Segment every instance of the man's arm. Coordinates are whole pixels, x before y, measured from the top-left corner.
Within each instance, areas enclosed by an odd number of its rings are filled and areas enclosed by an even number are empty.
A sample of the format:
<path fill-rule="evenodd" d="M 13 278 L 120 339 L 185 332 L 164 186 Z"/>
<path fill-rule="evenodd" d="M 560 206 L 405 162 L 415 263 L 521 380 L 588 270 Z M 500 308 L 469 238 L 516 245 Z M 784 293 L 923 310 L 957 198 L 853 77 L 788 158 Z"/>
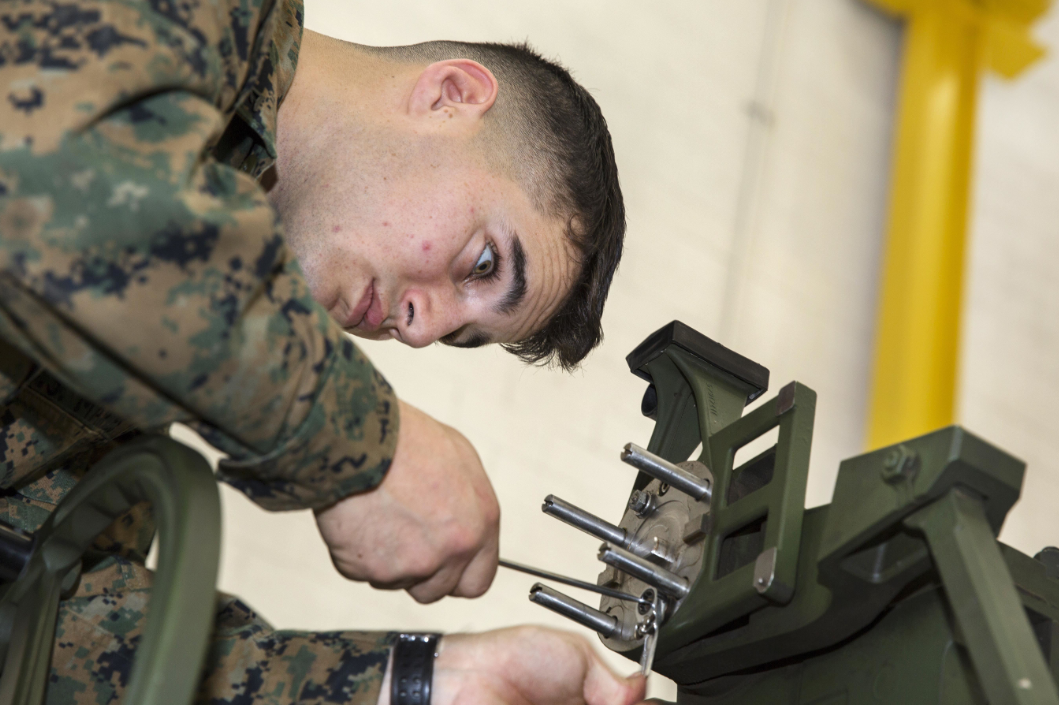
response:
<path fill-rule="evenodd" d="M 19 59 L 2 67 L 0 82 L 8 99 L 0 104 L 0 334 L 51 371 L 63 383 L 144 430 L 159 429 L 174 421 L 187 421 L 229 456 L 218 473 L 267 509 L 328 507 L 378 486 L 397 449 L 399 412 L 393 391 L 311 294 L 298 266 L 286 248 L 272 209 L 254 179 L 209 157 L 208 148 L 224 130 L 227 118 L 217 109 L 239 80 L 217 37 L 227 27 L 209 10 L 180 17 L 158 14 L 148 5 L 114 2 L 79 14 L 44 3 L 20 4 L 16 23 Z M 477 456 L 439 451 L 431 457 L 435 471 L 450 471 L 452 483 L 471 482 L 481 470 Z M 495 521 L 473 520 L 471 531 L 485 555 L 495 554 Z M 467 563 L 459 552 L 430 558 L 441 566 Z M 402 474 L 413 479 L 422 469 L 413 456 Z M 487 519 L 495 503 L 487 484 L 482 512 Z M 356 544 L 356 536 L 336 535 L 343 549 Z M 416 446 L 415 429 L 404 436 L 404 446 Z M 450 526 L 437 526 L 431 536 L 453 532 Z M 355 577 L 380 581 L 370 569 Z M 400 576 L 415 583 L 431 576 Z"/>
<path fill-rule="evenodd" d="M 460 433 L 405 403 L 399 401 L 402 427 L 392 466 L 383 482 L 372 492 L 354 495 L 316 513 L 318 527 L 330 550 L 335 569 L 350 579 L 367 581 L 379 589 L 406 589 L 420 603 L 432 602 L 448 595 L 476 597 L 488 590 L 497 569 L 500 508 L 473 446 Z"/>
<path fill-rule="evenodd" d="M 232 456 L 221 474 L 265 507 L 276 509 L 324 505 L 375 486 L 384 476 L 396 444 L 397 409 L 392 390 L 314 300 L 287 250 L 262 191 L 249 177 L 203 157 L 207 143 L 221 127 L 221 117 L 211 103 L 187 90 L 171 90 L 132 100 L 96 116 L 78 128 L 13 132 L 18 125 L 5 122 L 0 167 L 6 192 L 0 204 L 3 237 L 0 241 L 0 334 L 37 359 L 71 387 L 144 429 L 159 428 L 174 420 L 195 420 L 208 438 Z"/>
<path fill-rule="evenodd" d="M 611 671 L 588 642 L 579 635 L 541 627 L 517 627 L 476 634 L 450 634 L 440 640 L 433 675 L 431 705 L 483 704 L 498 705 L 557 705 L 571 703 L 585 703 L 589 705 L 631 705 L 644 699 L 646 680 L 638 674 L 624 679 Z M 392 656 L 379 692 L 378 705 L 390 705 Z"/>

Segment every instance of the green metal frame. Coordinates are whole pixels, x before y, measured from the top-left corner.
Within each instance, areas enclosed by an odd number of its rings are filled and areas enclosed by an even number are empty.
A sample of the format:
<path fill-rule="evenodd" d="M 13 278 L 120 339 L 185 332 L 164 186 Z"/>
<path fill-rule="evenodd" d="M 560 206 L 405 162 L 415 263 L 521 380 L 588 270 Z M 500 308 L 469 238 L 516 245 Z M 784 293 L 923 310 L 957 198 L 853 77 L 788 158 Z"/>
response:
<path fill-rule="evenodd" d="M 194 696 L 213 621 L 220 532 L 220 504 L 215 480 L 203 456 L 167 437 L 155 436 L 138 439 L 107 455 L 66 496 L 37 533 L 34 554 L 16 581 L 0 588 L 0 703 L 7 705 L 38 705 L 43 702 L 49 674 L 60 597 L 75 587 L 81 571 L 82 558 L 95 538 L 129 508 L 145 500 L 151 503 L 159 531 L 159 565 L 153 585 L 149 613 L 123 702 L 127 705 L 188 705 Z"/>
<path fill-rule="evenodd" d="M 659 649 L 667 651 L 683 646 L 711 631 L 771 603 L 784 603 L 790 599 L 796 577 L 804 511 L 804 500 L 815 409 L 815 392 L 802 385 L 794 383 L 746 416 L 729 424 L 709 437 L 708 458 L 705 445 L 702 459 L 713 471 L 715 481 L 711 506 L 711 533 L 704 545 L 704 570 L 681 607 L 660 634 Z M 765 486 L 729 504 L 729 491 L 741 468 L 733 468 L 736 451 L 777 427 L 779 431 L 770 480 Z M 765 522 L 763 542 L 756 555 L 748 556 L 743 566 L 722 576 L 717 576 L 723 542 L 732 534 L 760 520 Z M 774 554 L 773 578 L 764 590 L 753 584 L 757 560 Z M 692 381 L 697 399 L 706 397 L 701 378 Z M 742 467 L 755 463 L 756 457 Z"/>
<path fill-rule="evenodd" d="M 1040 649 L 986 516 L 982 500 L 963 489 L 957 488 L 907 519 L 904 524 L 921 530 L 927 539 L 936 568 L 945 587 L 946 596 L 981 685 L 990 703 L 1049 704 L 1059 703 L 1059 693 Z"/>
<path fill-rule="evenodd" d="M 685 460 L 701 440 L 700 460 L 710 468 L 714 483 L 700 574 L 659 635 L 654 670 L 678 682 L 679 702 L 696 705 L 891 703 L 895 705 L 977 703 L 1059 705 L 1059 549 L 1048 549 L 1033 559 L 995 540 L 1006 516 L 1020 495 L 1025 464 L 962 428 L 952 426 L 841 462 L 831 505 L 803 510 L 815 405 L 813 390 L 793 382 L 748 415 L 740 416 L 753 386 L 660 335 L 661 329 L 629 356 L 639 361 L 633 371 L 653 384 L 658 404 L 643 403 L 657 421 L 648 449 L 676 463 Z M 773 449 L 733 469 L 735 451 L 778 425 L 780 438 Z M 740 544 L 738 559 L 719 569 L 725 538 L 749 536 L 746 526 L 756 527 L 752 539 Z M 756 586 L 762 556 L 775 557 L 766 590 Z"/>
<path fill-rule="evenodd" d="M 710 468 L 714 478 L 710 537 L 703 544 L 705 567 L 682 606 L 660 631 L 657 651 L 659 658 L 700 638 L 702 633 L 744 616 L 769 603 L 782 603 L 790 598 L 797 571 L 806 482 L 815 410 L 816 392 L 798 383 L 791 383 L 774 398 L 740 419 L 749 397 L 761 390 L 672 343 L 638 370 L 648 376 L 657 393 L 656 425 L 647 449 L 674 462 L 684 461 L 701 441 L 699 460 Z M 737 468 L 733 467 L 736 451 L 776 427 L 780 427 L 770 481 L 766 486 L 730 504 L 726 500 L 734 479 L 757 458 Z M 763 542 L 741 567 L 722 576 L 717 574 L 723 542 L 730 535 L 759 520 L 766 520 Z M 758 558 L 774 557 L 773 578 L 764 590 L 755 587 L 753 576 Z M 650 478 L 640 476 L 633 489 L 645 487 Z"/>

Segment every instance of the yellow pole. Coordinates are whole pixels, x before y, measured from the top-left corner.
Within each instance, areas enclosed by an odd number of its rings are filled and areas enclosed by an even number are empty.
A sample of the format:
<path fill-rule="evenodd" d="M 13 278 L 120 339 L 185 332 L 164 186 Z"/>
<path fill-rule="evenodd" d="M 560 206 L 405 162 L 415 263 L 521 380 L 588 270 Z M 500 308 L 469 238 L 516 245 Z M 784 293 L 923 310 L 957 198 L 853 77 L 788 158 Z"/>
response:
<path fill-rule="evenodd" d="M 906 19 L 905 43 L 895 136 L 889 222 L 882 272 L 869 417 L 868 446 L 874 448 L 921 434 L 952 422 L 956 387 L 960 313 L 977 90 L 982 69 L 988 65 L 1011 78 L 1044 53 L 1028 35 L 1028 25 L 1048 8 L 1048 0 L 867 0 Z"/>

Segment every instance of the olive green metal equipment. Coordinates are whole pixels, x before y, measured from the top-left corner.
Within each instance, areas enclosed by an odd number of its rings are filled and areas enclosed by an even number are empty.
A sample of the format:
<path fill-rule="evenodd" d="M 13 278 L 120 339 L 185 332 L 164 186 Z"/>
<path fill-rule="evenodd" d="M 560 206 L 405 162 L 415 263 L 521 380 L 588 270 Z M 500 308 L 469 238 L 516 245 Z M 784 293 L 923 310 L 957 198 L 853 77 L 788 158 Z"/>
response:
<path fill-rule="evenodd" d="M 37 533 L 27 536 L 4 526 L 0 531 L 0 700 L 3 705 L 38 705 L 43 702 L 48 680 L 60 598 L 75 590 L 84 563 L 91 562 L 91 543 L 114 520 L 140 501 L 150 501 L 159 532 L 159 565 L 152 588 L 147 622 L 140 641 L 123 703 L 127 705 L 188 705 L 195 693 L 214 614 L 220 530 L 220 506 L 216 482 L 206 461 L 196 452 L 166 437 L 154 436 L 136 440 L 107 455 L 67 494 Z"/>
<path fill-rule="evenodd" d="M 1032 558 L 996 541 L 1002 522 L 1019 495 L 1025 464 L 956 425 L 841 462 L 831 505 L 804 509 L 816 393 L 795 381 L 783 387 L 776 396 L 744 414 L 744 407 L 766 391 L 769 371 L 675 321 L 649 337 L 627 357 L 631 370 L 649 383 L 641 411 L 657 421 L 647 449 L 627 445 L 621 459 L 641 470 L 621 521 L 616 526 L 554 496 L 546 499 L 544 511 L 606 541 L 599 556 L 608 565 L 597 582 L 611 591 L 641 597 L 640 602 L 605 595 L 598 610 L 538 584 L 530 598 L 598 631 L 607 647 L 645 664 L 679 684 L 679 703 L 711 705 L 889 703 L 1059 704 L 1055 680 L 1059 669 L 1059 550 L 1048 548 Z M 777 428 L 776 443 L 735 467 L 736 451 Z"/>

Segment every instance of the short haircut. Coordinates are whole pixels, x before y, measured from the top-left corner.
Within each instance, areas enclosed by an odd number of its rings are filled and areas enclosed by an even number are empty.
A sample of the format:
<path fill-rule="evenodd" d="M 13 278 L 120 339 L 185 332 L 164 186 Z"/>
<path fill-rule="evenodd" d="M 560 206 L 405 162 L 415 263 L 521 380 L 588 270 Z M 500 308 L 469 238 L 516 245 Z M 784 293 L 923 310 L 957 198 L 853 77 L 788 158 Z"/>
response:
<path fill-rule="evenodd" d="M 408 46 L 364 49 L 398 61 L 431 63 L 448 59 L 467 58 L 486 66 L 496 77 L 500 87 L 496 103 L 486 115 L 490 153 L 498 147 L 506 162 L 503 166 L 527 192 L 540 212 L 566 221 L 566 231 L 579 265 L 579 272 L 570 291 L 550 320 L 539 330 L 523 340 L 502 346 L 529 364 L 557 364 L 565 370 L 574 369 L 603 338 L 601 316 L 613 275 L 620 261 L 626 225 L 624 205 L 609 131 L 599 106 L 584 87 L 578 84 L 564 67 L 541 56 L 527 44 L 473 43 L 436 41 Z"/>

